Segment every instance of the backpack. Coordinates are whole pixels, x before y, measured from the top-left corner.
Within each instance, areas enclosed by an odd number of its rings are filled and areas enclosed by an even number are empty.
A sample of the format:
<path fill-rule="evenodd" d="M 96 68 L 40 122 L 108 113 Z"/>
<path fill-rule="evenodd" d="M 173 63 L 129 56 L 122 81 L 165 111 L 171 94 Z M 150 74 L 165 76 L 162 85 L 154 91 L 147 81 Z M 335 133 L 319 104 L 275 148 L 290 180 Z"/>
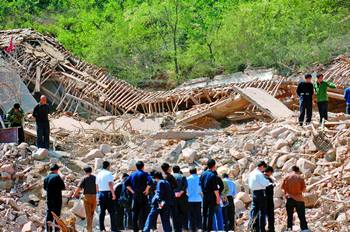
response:
<path fill-rule="evenodd" d="M 118 200 L 118 204 L 122 207 L 127 209 L 131 208 L 131 205 L 130 200 L 128 196 L 127 190 L 124 183 L 123 185 L 122 183 L 122 188 L 120 196 Z"/>

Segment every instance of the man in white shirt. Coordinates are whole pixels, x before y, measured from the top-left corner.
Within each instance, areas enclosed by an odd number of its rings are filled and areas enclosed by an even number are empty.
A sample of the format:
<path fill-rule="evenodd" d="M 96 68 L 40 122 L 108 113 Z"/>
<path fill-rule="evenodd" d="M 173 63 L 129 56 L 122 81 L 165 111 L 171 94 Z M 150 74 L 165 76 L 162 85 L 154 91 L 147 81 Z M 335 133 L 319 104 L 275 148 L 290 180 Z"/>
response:
<path fill-rule="evenodd" d="M 114 183 L 114 179 L 112 174 L 109 170 L 110 166 L 110 164 L 108 161 L 104 161 L 102 165 L 102 170 L 97 174 L 96 179 L 96 186 L 98 193 L 99 204 L 100 206 L 99 223 L 100 231 L 105 231 L 104 221 L 105 217 L 105 211 L 107 210 L 110 215 L 111 225 L 111 230 L 112 232 L 116 232 L 115 213 L 115 206 L 114 208 L 116 198 L 113 187 Z"/>
<path fill-rule="evenodd" d="M 257 165 L 257 168 L 252 171 L 249 175 L 248 182 L 249 187 L 252 192 L 253 198 L 251 210 L 250 214 L 250 218 L 249 227 L 251 231 L 260 232 L 265 232 L 266 209 L 267 205 L 266 192 L 265 194 L 266 187 L 270 185 L 270 182 L 266 178 L 263 173 L 267 165 L 264 161 L 260 161 Z"/>

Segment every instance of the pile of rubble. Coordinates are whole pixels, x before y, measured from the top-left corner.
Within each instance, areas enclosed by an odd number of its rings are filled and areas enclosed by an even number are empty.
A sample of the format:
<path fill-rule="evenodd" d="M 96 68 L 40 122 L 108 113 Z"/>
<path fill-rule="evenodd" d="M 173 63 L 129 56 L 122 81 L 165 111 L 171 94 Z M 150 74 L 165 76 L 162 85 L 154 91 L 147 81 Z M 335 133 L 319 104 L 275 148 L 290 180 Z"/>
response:
<path fill-rule="evenodd" d="M 284 197 L 280 185 L 283 177 L 294 164 L 299 165 L 307 183 L 306 203 L 307 207 L 307 217 L 312 231 L 348 231 L 350 215 L 349 204 L 350 161 L 349 150 L 350 118 L 340 114 L 334 115 L 320 130 L 318 123 L 314 122 L 310 125 L 302 127 L 297 126 L 295 117 L 282 121 L 276 120 L 270 123 L 259 121 L 250 122 L 242 124 L 234 124 L 224 129 L 214 129 L 198 131 L 184 130 L 177 128 L 163 130 L 158 132 L 128 133 L 129 138 L 116 143 L 90 142 L 85 150 L 72 153 L 68 151 L 48 151 L 23 143 L 19 145 L 11 144 L 0 144 L 0 170 L 1 174 L 0 187 L 2 193 L 0 199 L 0 229 L 4 231 L 43 231 L 43 224 L 45 212 L 45 192 L 42 188 L 43 178 L 47 174 L 49 164 L 54 162 L 62 166 L 61 173 L 64 177 L 67 189 L 64 193 L 62 220 L 68 221 L 74 216 L 77 230 L 81 232 L 84 224 L 82 210 L 77 209 L 78 200 L 73 200 L 69 197 L 83 174 L 82 167 L 89 163 L 97 172 L 104 159 L 112 162 L 112 169 L 117 180 L 123 172 L 132 172 L 135 168 L 134 164 L 138 160 L 143 160 L 146 164 L 146 170 L 159 169 L 161 163 L 165 161 L 180 165 L 184 174 L 188 175 L 190 166 L 196 166 L 201 170 L 209 158 L 214 158 L 218 164 L 218 174 L 229 173 L 235 181 L 239 192 L 235 199 L 238 231 L 245 231 L 247 227 L 248 215 L 251 199 L 247 185 L 248 173 L 254 169 L 256 161 L 265 160 L 276 169 L 274 175 L 276 180 L 275 195 L 276 231 L 281 231 L 286 223 L 286 213 L 284 207 Z M 75 135 L 77 145 L 83 137 L 81 132 L 77 132 L 81 137 Z"/>

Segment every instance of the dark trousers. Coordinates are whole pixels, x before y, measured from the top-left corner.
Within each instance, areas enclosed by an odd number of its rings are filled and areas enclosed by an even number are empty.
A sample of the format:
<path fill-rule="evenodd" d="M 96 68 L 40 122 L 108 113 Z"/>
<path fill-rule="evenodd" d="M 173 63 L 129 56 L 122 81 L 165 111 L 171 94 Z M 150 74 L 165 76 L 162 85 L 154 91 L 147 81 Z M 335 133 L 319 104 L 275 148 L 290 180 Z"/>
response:
<path fill-rule="evenodd" d="M 328 101 L 324 101 L 316 103 L 318 104 L 319 113 L 320 117 L 320 123 L 322 123 L 322 119 L 328 120 Z"/>
<path fill-rule="evenodd" d="M 187 230 L 188 228 L 188 227 L 186 224 L 185 226 L 188 212 L 188 207 L 187 197 L 180 197 L 175 200 L 174 211 L 173 221 L 174 231 L 176 232 L 180 232 L 184 229 Z"/>
<path fill-rule="evenodd" d="M 116 209 L 116 224 L 117 230 L 133 229 L 132 228 L 132 223 L 133 225 L 132 218 L 132 213 L 130 208 L 124 208 L 117 204 Z"/>
<path fill-rule="evenodd" d="M 265 232 L 266 216 L 266 207 L 267 203 L 266 199 L 265 190 L 259 190 L 257 191 L 253 191 L 253 197 L 252 206 L 250 214 L 250 228 L 255 232 Z"/>
<path fill-rule="evenodd" d="M 143 229 L 144 232 L 149 232 L 154 224 L 156 224 L 156 219 L 157 221 L 158 214 L 160 214 L 162 224 L 164 232 L 171 232 L 172 230 L 170 222 L 170 211 L 171 211 L 169 206 L 165 205 L 164 206 L 162 209 L 158 209 L 158 205 L 154 205 L 151 209 L 149 214 L 148 215 L 145 225 Z"/>
<path fill-rule="evenodd" d="M 201 207 L 202 203 L 200 202 L 189 202 L 189 219 L 190 229 L 192 232 L 196 232 L 198 229 L 202 229 L 202 222 Z"/>
<path fill-rule="evenodd" d="M 18 127 L 18 144 L 19 144 L 23 142 L 24 142 L 24 130 L 22 124 L 20 124 L 14 123 L 9 126 L 14 127 Z"/>
<path fill-rule="evenodd" d="M 346 114 L 349 114 L 350 116 L 350 104 L 347 104 L 346 107 Z"/>
<path fill-rule="evenodd" d="M 48 204 L 48 208 L 46 214 L 46 230 L 47 232 L 56 231 L 56 232 L 60 231 L 56 226 L 55 230 L 52 230 L 52 227 L 48 225 L 48 222 L 53 222 L 53 216 L 51 212 L 53 212 L 58 216 L 60 216 L 62 204 L 61 202 L 56 202 L 58 203 L 52 203 Z"/>
<path fill-rule="evenodd" d="M 37 138 L 36 143 L 37 141 L 37 147 L 40 148 L 44 148 L 49 149 L 49 138 L 50 130 L 49 123 L 47 122 L 45 123 L 37 123 Z"/>
<path fill-rule="evenodd" d="M 100 206 L 99 223 L 100 231 L 105 230 L 104 222 L 105 216 L 106 209 L 107 210 L 110 216 L 111 231 L 113 232 L 117 231 L 116 227 L 115 208 L 115 203 L 112 199 L 112 193 L 109 191 L 103 191 L 98 193 L 99 204 Z"/>
<path fill-rule="evenodd" d="M 148 210 L 148 201 L 147 196 L 146 196 L 142 193 L 137 194 L 136 192 L 133 199 L 133 205 L 132 209 L 133 217 L 133 230 L 136 232 L 138 231 L 144 227 L 147 216 Z"/>
<path fill-rule="evenodd" d="M 213 194 L 209 194 L 211 195 L 204 194 L 203 199 L 203 231 L 212 231 L 213 229 L 213 219 L 215 211 L 216 206 L 217 207 L 215 195 Z"/>
<path fill-rule="evenodd" d="M 275 232 L 274 225 L 274 206 L 273 195 L 272 197 L 268 197 L 267 200 L 267 211 L 268 227 L 268 232 Z"/>
<path fill-rule="evenodd" d="M 292 198 L 288 198 L 286 203 L 287 217 L 288 217 L 287 222 L 287 226 L 288 228 L 292 228 L 293 224 L 293 214 L 295 209 L 297 213 L 300 221 L 300 224 L 301 230 L 306 230 L 308 229 L 307 222 L 305 216 L 305 206 L 304 202 L 296 201 L 293 199 Z"/>
<path fill-rule="evenodd" d="M 311 122 L 312 114 L 312 99 L 310 98 L 311 99 L 301 97 L 300 100 L 300 109 L 299 122 L 301 125 L 304 121 L 305 115 L 305 111 L 306 113 L 306 123 L 310 123 Z"/>
<path fill-rule="evenodd" d="M 225 230 L 226 231 L 234 231 L 235 223 L 235 211 L 234 200 L 232 196 L 229 196 L 227 197 L 229 204 L 221 209 L 223 209 L 224 226 Z"/>

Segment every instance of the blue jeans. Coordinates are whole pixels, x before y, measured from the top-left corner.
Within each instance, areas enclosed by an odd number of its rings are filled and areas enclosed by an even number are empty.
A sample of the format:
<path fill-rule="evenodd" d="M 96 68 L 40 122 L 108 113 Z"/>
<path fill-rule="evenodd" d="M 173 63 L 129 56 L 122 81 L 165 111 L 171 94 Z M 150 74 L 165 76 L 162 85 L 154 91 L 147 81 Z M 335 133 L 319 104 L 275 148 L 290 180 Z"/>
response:
<path fill-rule="evenodd" d="M 249 225 L 254 231 L 259 232 L 265 232 L 266 216 L 267 199 L 266 198 L 265 190 L 260 190 L 256 191 L 253 191 L 253 199 L 252 206 L 250 214 L 250 220 Z"/>
<path fill-rule="evenodd" d="M 213 230 L 216 231 L 223 231 L 224 229 L 224 224 L 223 217 L 222 208 L 221 206 L 217 206 L 215 209 L 214 213 L 213 226 Z"/>
<path fill-rule="evenodd" d="M 201 207 L 202 203 L 200 202 L 189 202 L 189 219 L 190 229 L 192 232 L 196 232 L 198 229 L 202 229 L 202 222 Z"/>
<path fill-rule="evenodd" d="M 116 225 L 115 210 L 115 203 L 112 199 L 112 193 L 109 191 L 100 191 L 102 192 L 98 192 L 98 196 L 100 209 L 99 220 L 99 226 L 101 231 L 104 230 L 105 230 L 104 222 L 105 216 L 105 211 L 107 210 L 110 215 L 111 231 L 113 232 L 117 231 Z"/>
<path fill-rule="evenodd" d="M 49 139 L 50 129 L 49 122 L 45 122 L 43 123 L 37 123 L 36 130 L 37 128 L 37 138 L 36 140 L 38 149 L 39 148 L 44 148 L 49 149 Z"/>
<path fill-rule="evenodd" d="M 156 224 L 156 219 L 157 221 L 158 214 L 160 214 L 162 224 L 164 232 L 171 232 L 172 230 L 170 222 L 170 207 L 166 205 L 160 210 L 158 209 L 158 205 L 154 205 L 151 209 L 151 210 L 147 218 L 145 225 L 143 229 L 143 232 L 149 232 L 154 224 Z"/>
<path fill-rule="evenodd" d="M 305 115 L 305 111 L 306 113 L 306 122 L 309 123 L 311 122 L 312 114 L 312 98 L 305 98 L 301 97 L 300 100 L 300 111 L 299 122 L 301 125 L 304 121 Z"/>

